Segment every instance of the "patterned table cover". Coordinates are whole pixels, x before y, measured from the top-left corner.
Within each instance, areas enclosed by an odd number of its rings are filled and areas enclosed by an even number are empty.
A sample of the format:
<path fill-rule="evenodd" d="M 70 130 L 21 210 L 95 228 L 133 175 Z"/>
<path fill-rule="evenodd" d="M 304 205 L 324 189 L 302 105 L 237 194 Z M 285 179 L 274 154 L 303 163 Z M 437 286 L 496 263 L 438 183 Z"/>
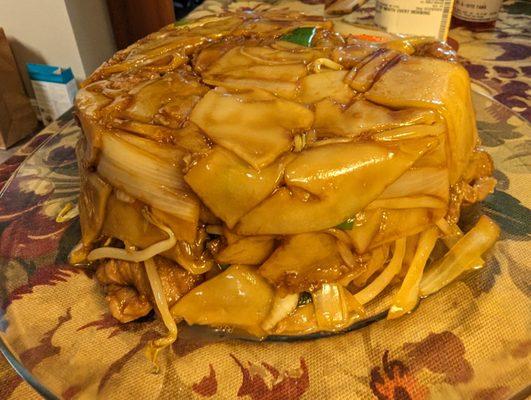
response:
<path fill-rule="evenodd" d="M 334 386 L 334 376 L 330 377 L 321 390 L 311 390 L 314 396 L 325 398 L 365 398 L 369 392 L 377 399 L 422 399 L 426 398 L 455 399 L 466 398 L 456 386 L 474 381 L 476 385 L 468 393 L 474 399 L 504 399 L 515 394 L 513 389 L 518 383 L 522 387 L 531 380 L 529 365 L 531 346 L 528 323 L 526 336 L 507 340 L 498 360 L 477 360 L 467 359 L 468 346 L 474 345 L 466 329 L 438 331 L 436 324 L 429 329 L 414 329 L 422 318 L 413 316 L 408 319 L 392 323 L 404 325 L 399 329 L 408 332 L 409 341 L 391 351 L 371 342 L 370 330 L 359 332 L 355 344 L 349 343 L 347 338 L 335 338 L 339 351 L 349 351 L 348 346 L 364 346 L 367 359 L 359 361 L 367 364 L 366 376 L 362 378 L 352 373 L 352 387 Z M 510 0 L 505 2 L 495 29 L 490 31 L 473 32 L 464 28 L 451 29 L 449 36 L 457 44 L 459 57 L 473 78 L 475 89 L 495 99 L 531 122 L 531 109 L 528 95 L 531 79 L 530 45 L 531 7 L 528 0 Z M 292 399 L 307 398 L 310 387 L 307 362 L 302 355 L 290 368 L 280 371 L 264 361 L 258 364 L 235 358 L 228 360 L 241 371 L 243 382 L 234 396 L 255 400 L 264 399 Z M 44 142 L 65 126 L 72 124 L 72 114 L 68 113 L 42 131 L 4 163 L 0 165 L 0 190 L 20 164 Z M 4 359 L 0 357 L 0 399 L 28 399 L 39 398 L 38 394 L 13 371 Z M 258 2 L 233 2 L 222 0 L 208 0 L 194 12 L 195 16 L 226 9 L 257 6 Z M 216 398 L 216 370 L 210 365 L 203 378 L 194 385 L 195 394 L 207 398 Z M 298 9 L 315 14 L 324 12 L 321 0 L 279 0 L 267 4 Z M 494 121 L 491 125 L 490 143 L 485 146 L 496 146 L 521 135 L 515 132 L 525 128 L 513 128 L 507 134 L 507 129 Z M 373 0 L 350 14 L 337 18 L 348 23 L 371 24 L 374 11 Z M 459 305 L 431 304 L 432 312 L 448 312 L 447 306 L 455 307 L 456 324 L 469 323 L 465 318 L 459 318 Z M 501 121 L 510 121 L 507 110 L 492 103 L 491 113 Z M 524 256 L 526 282 L 514 283 L 529 297 L 529 263 Z M 485 288 L 459 289 L 464 297 L 477 297 Z M 493 370 L 481 372 L 486 376 L 476 377 L 474 360 L 484 369 L 487 365 Z M 339 369 L 343 375 L 349 373 L 341 366 L 335 365 L 329 360 L 319 360 L 331 368 Z M 519 370 L 508 368 L 505 374 L 495 370 L 497 366 L 518 365 Z M 435 385 L 427 385 L 429 373 L 438 375 Z M 519 151 L 529 153 L 529 142 L 525 141 Z M 490 334 L 477 326 L 478 335 Z M 22 286 L 31 292 L 31 281 Z M 321 346 L 322 342 L 318 341 L 308 347 Z M 63 393 L 63 397 L 68 398 L 75 393 Z M 522 239 L 530 239 L 528 230 Z M 525 399 L 527 391 L 517 395 Z M 492 275 L 500 274 L 499 267 Z M 505 381 L 497 381 L 501 375 Z M 367 390 L 360 390 L 364 385 Z"/>

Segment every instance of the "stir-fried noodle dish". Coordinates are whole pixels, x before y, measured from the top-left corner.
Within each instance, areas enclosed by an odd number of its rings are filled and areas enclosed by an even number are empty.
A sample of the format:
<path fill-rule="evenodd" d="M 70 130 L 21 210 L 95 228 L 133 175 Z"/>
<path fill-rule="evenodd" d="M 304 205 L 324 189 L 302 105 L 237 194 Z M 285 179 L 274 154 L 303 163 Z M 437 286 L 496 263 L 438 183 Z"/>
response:
<path fill-rule="evenodd" d="M 385 39 L 366 35 L 341 35 L 328 20 L 284 11 L 253 11 L 237 12 L 170 25 L 117 53 L 85 81 L 76 101 L 76 114 L 83 131 L 77 150 L 81 181 L 79 208 L 83 240 L 71 253 L 71 263 L 93 265 L 113 316 L 124 324 L 155 312 L 167 329 L 167 335 L 150 343 L 151 356 L 177 339 L 179 323 L 239 331 L 258 338 L 343 330 L 367 315 L 368 306 L 387 297 L 389 320 L 413 311 L 419 298 L 434 293 L 466 271 L 484 266 L 484 254 L 497 240 L 499 228 L 485 215 L 466 233 L 458 227 L 461 207 L 483 200 L 494 188 L 492 159 L 479 148 L 469 77 L 449 46 L 425 37 Z"/>

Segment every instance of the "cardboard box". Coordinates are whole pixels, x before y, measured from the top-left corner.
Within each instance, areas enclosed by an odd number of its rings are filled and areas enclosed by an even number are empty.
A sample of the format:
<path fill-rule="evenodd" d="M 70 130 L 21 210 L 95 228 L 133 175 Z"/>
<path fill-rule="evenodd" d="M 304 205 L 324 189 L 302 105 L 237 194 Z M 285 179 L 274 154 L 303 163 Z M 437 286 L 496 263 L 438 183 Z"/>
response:
<path fill-rule="evenodd" d="M 29 99 L 25 93 L 23 86 L 14 57 L 4 32 L 0 27 L 0 149 L 5 149 L 9 147 L 35 131 L 37 127 L 37 120 Z"/>
<path fill-rule="evenodd" d="M 28 63 L 27 68 L 38 106 L 41 120 L 46 126 L 58 118 L 72 107 L 77 91 L 77 86 L 71 68 L 63 68 L 55 66 Z"/>

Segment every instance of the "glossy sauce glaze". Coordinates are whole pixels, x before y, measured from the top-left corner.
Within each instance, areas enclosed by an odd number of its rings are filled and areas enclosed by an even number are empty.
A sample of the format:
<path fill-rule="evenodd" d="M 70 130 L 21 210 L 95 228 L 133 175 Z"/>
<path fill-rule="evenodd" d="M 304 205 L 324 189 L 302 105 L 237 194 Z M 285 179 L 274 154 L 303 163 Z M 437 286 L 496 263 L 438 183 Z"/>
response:
<path fill-rule="evenodd" d="M 115 55 L 88 78 L 76 101 L 77 113 L 84 135 L 77 148 L 82 182 L 80 208 L 83 242 L 71 258 L 77 261 L 87 258 L 99 264 L 97 278 L 105 286 L 112 314 L 124 323 L 148 313 L 157 294 L 174 318 L 185 322 L 242 330 L 261 338 L 268 334 L 296 334 L 341 329 L 364 315 L 363 304 L 376 297 L 396 277 L 404 275 L 408 302 L 396 299 L 393 315 L 410 311 L 416 302 L 419 282 L 432 241 L 456 228 L 462 202 L 480 201 L 492 186 L 492 164 L 476 148 L 478 143 L 467 72 L 455 62 L 455 54 L 445 45 L 426 38 L 407 38 L 386 42 L 371 42 L 335 33 L 331 22 L 319 18 L 274 11 L 251 11 L 210 17 L 164 28 Z M 161 282 L 154 284 L 141 273 L 142 263 L 155 266 Z M 160 251 L 148 260 L 135 261 L 154 250 Z M 300 303 L 304 297 L 313 299 L 313 303 Z M 438 226 L 450 226 L 446 233 Z"/>

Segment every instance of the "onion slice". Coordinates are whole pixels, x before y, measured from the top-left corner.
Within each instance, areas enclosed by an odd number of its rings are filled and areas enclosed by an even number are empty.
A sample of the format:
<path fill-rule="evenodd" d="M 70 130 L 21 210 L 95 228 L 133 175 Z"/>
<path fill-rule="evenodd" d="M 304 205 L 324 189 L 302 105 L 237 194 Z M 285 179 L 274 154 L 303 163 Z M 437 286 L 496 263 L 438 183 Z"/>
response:
<path fill-rule="evenodd" d="M 482 261 L 480 256 L 493 246 L 500 234 L 500 227 L 489 218 L 485 216 L 481 216 L 476 225 L 452 246 L 443 258 L 427 271 L 420 284 L 420 296 L 426 296 L 436 292 L 454 280 L 465 271 L 478 266 L 478 262 Z"/>

